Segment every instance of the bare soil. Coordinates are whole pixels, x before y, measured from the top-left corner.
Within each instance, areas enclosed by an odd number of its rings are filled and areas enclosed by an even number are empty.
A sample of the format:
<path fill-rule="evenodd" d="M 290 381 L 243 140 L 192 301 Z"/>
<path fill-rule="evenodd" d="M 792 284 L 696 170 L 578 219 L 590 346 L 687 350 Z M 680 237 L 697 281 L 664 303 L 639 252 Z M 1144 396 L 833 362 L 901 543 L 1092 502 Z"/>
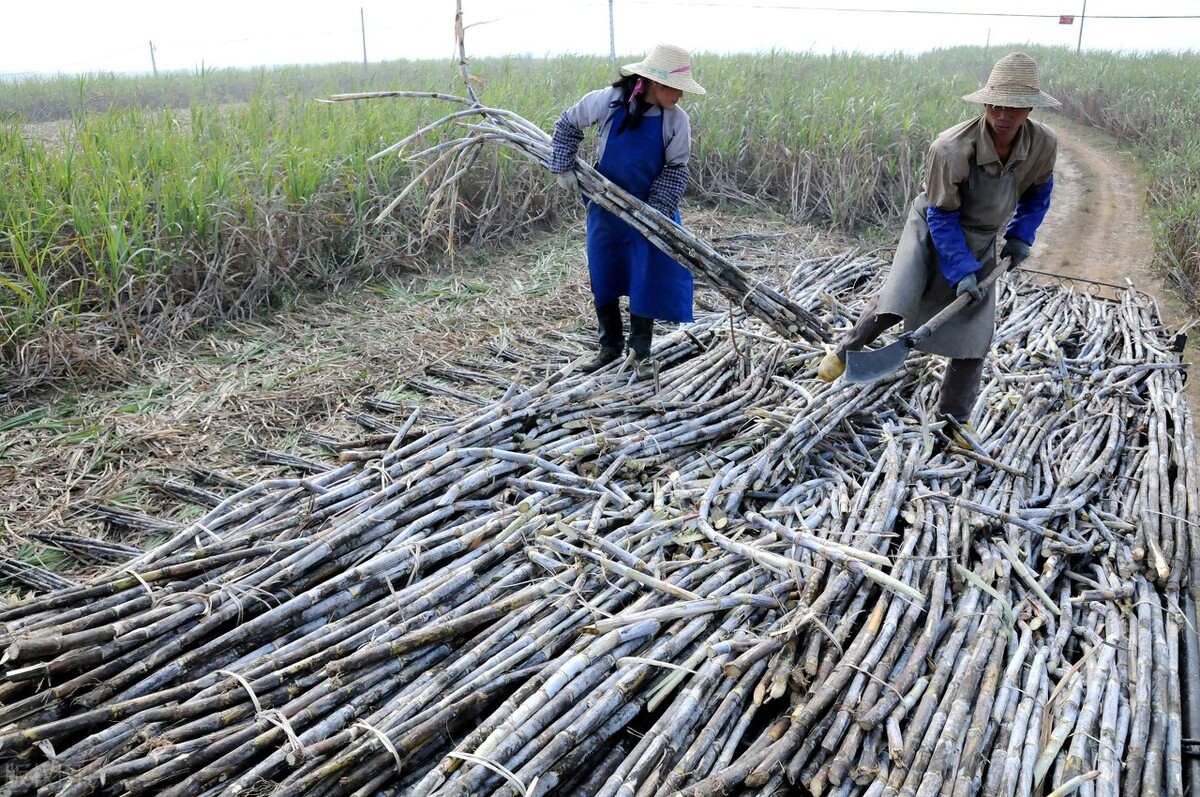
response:
<path fill-rule="evenodd" d="M 1152 271 L 1153 253 L 1149 224 L 1143 205 L 1146 185 L 1135 161 L 1117 150 L 1103 134 L 1060 117 L 1047 120 L 1058 135 L 1060 148 L 1051 207 L 1028 266 L 1065 276 L 1097 281 L 1123 287 L 1129 284 L 1163 299 Z M 1097 285 L 1091 292 L 1113 297 L 1116 290 Z"/>
<path fill-rule="evenodd" d="M 1058 133 L 1059 149 L 1051 207 L 1026 268 L 1064 277 L 1082 292 L 1113 299 L 1121 290 L 1136 289 L 1155 301 L 1165 330 L 1172 333 L 1186 330 L 1197 318 L 1164 279 L 1161 271 L 1156 269 L 1150 224 L 1145 208 L 1147 181 L 1134 157 L 1116 146 L 1111 138 L 1101 132 L 1057 115 L 1044 120 Z M 1186 381 L 1185 394 L 1193 415 L 1200 406 L 1200 377 Z M 1188 363 L 1196 361 L 1200 352 L 1200 330 L 1192 330 L 1183 359 Z"/>
<path fill-rule="evenodd" d="M 249 483 L 278 471 L 254 461 L 251 451 L 265 449 L 318 457 L 303 432 L 350 441 L 367 433 L 351 419 L 367 397 L 420 402 L 435 412 L 463 409 L 453 398 L 414 397 L 405 384 L 443 359 L 523 336 L 550 336 L 582 352 L 590 344 L 592 320 L 581 226 L 507 253 L 492 252 L 436 274 L 397 274 L 389 283 L 299 306 L 262 323 L 230 327 L 156 355 L 129 385 L 117 389 L 31 397 L 0 407 L 0 553 L 38 562 L 27 544 L 32 533 L 64 529 L 95 538 L 146 545 L 154 539 L 79 512 L 88 501 L 114 503 L 183 522 L 201 512 L 146 486 L 148 478 L 180 476 L 189 465 L 220 472 Z M 1051 116 L 1061 143 L 1053 206 L 1027 267 L 1089 282 L 1072 282 L 1083 290 L 1110 296 L 1127 284 L 1154 298 L 1169 329 L 1181 328 L 1191 316 L 1154 271 L 1149 225 L 1142 206 L 1146 188 L 1133 159 L 1099 133 Z M 752 241 L 734 255 L 768 264 L 780 250 L 850 249 L 852 245 L 806 229 L 694 210 L 685 214 L 690 231 L 706 241 Z M 1190 407 L 1200 407 L 1200 379 L 1188 386 Z M 1192 342 L 1185 357 L 1193 360 L 1199 347 Z"/>

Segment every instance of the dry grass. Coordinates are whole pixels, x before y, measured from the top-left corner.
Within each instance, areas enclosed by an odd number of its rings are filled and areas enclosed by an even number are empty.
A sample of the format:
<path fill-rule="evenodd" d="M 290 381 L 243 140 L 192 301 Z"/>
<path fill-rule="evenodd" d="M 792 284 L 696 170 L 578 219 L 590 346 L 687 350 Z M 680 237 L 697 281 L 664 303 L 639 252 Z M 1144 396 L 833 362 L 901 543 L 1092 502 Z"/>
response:
<path fill-rule="evenodd" d="M 313 441 L 353 441 L 373 433 L 372 422 L 400 424 L 417 405 L 432 418 L 456 416 L 472 406 L 457 393 L 498 394 L 502 388 L 486 379 L 500 370 L 495 350 L 506 347 L 542 348 L 560 361 L 588 352 L 595 334 L 581 223 L 568 230 L 504 251 L 460 253 L 456 268 L 426 273 L 406 273 L 352 292 L 305 300 L 259 323 L 230 324 L 193 342 L 176 342 L 162 352 L 142 353 L 139 369 L 126 383 L 75 394 L 57 392 L 29 397 L 8 404 L 0 424 L 0 506 L 4 507 L 0 553 L 37 563 L 45 550 L 30 540 L 34 533 L 66 529 L 88 537 L 145 546 L 161 538 L 153 529 L 124 527 L 88 512 L 90 504 L 117 505 L 155 517 L 183 522 L 201 510 L 151 486 L 154 479 L 172 479 L 192 483 L 188 468 L 217 472 L 247 484 L 282 473 L 287 467 L 262 463 L 255 452 L 272 451 L 325 462 L 332 458 Z M 685 225 L 732 259 L 770 280 L 800 256 L 849 248 L 845 240 L 815 237 L 805 228 L 685 209 Z M 481 382 L 452 385 L 437 376 L 439 367 L 465 360 L 480 363 Z M 87 575 L 86 566 L 71 557 L 45 562 L 68 574 Z M 717 309 L 724 303 L 714 291 L 697 290 L 697 309 Z M 398 413 L 372 412 L 365 400 L 382 398 Z M 447 392 L 431 394 L 422 387 L 441 384 Z"/>

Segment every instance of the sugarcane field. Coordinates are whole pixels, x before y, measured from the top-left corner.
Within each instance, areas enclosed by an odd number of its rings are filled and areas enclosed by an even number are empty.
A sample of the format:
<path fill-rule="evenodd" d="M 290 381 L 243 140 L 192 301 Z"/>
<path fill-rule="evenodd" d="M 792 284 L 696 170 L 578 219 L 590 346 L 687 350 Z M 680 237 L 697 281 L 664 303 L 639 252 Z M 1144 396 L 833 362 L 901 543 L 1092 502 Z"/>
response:
<path fill-rule="evenodd" d="M 1146 74 L 1170 74 L 1196 91 L 1194 55 L 1163 63 L 1128 55 L 1082 63 L 1073 52 L 1036 51 L 1046 87 L 1064 107 L 1034 115 L 1058 135 L 1053 198 L 1029 260 L 995 280 L 995 329 L 969 425 L 938 411 L 948 358 L 910 347 L 869 378 L 820 379 L 817 368 L 884 285 L 931 134 L 964 117 L 963 103 L 893 128 L 895 101 L 841 93 L 847 72 L 904 68 L 915 79 L 965 59 L 947 98 L 975 89 L 999 54 L 981 47 L 911 58 L 781 62 L 788 74 L 823 80 L 829 128 L 792 140 L 757 130 L 777 118 L 754 87 L 732 86 L 747 61 L 697 57 L 709 95 L 686 103 L 696 143 L 679 225 L 606 178 L 582 150 L 574 168 L 581 196 L 623 221 L 695 277 L 695 320 L 655 324 L 650 371 L 630 353 L 587 372 L 597 346 L 583 201 L 556 186 L 550 164 L 555 118 L 586 87 L 611 83 L 611 64 L 598 57 L 563 85 L 535 83 L 545 63 L 474 60 L 460 27 L 455 61 L 428 74 L 409 64 L 383 79 L 286 84 L 294 98 L 106 112 L 5 123 L 6 185 L 25 182 L 4 204 L 0 428 L 0 797 L 432 796 L 561 797 L 1178 795 L 1200 790 L 1200 466 L 1196 430 L 1197 217 L 1182 137 L 1195 135 L 1200 107 L 1145 90 Z M 772 54 L 749 62 L 766 73 L 780 65 Z M 70 202 L 58 220 L 31 211 Z M 899 326 L 879 337 L 876 354 L 901 336 Z"/>

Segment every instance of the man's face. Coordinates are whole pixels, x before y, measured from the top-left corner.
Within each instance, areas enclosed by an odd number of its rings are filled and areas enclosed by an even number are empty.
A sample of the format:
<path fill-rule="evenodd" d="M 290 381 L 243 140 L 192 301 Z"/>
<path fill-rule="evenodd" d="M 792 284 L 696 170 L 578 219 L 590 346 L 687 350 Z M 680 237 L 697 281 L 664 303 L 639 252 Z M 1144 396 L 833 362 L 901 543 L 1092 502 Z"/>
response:
<path fill-rule="evenodd" d="M 995 105 L 985 105 L 985 112 L 988 125 L 993 129 L 1000 140 L 1008 142 L 1015 138 L 1017 132 L 1027 119 L 1032 109 L 1028 107 L 1024 108 L 1017 108 Z"/>

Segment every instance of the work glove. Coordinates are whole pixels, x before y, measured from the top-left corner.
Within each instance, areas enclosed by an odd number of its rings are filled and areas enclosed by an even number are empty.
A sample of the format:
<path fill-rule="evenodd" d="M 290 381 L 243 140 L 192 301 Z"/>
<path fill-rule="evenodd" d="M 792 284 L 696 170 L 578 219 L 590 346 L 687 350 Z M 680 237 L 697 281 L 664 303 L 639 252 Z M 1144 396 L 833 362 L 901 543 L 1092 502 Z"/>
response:
<path fill-rule="evenodd" d="M 983 291 L 978 285 L 977 277 L 975 273 L 970 273 L 959 281 L 956 288 L 956 297 L 966 293 L 970 294 L 973 302 L 979 302 L 983 300 Z"/>
<path fill-rule="evenodd" d="M 1031 249 L 1030 245 L 1024 241 L 1016 238 L 1007 239 L 1001 253 L 1001 257 L 1011 257 L 1011 263 L 1010 270 L 1014 271 L 1018 269 L 1023 261 L 1029 257 Z"/>
<path fill-rule="evenodd" d="M 569 191 L 576 192 L 580 191 L 577 177 L 573 169 L 569 169 L 555 174 L 556 181 L 559 187 Z"/>

